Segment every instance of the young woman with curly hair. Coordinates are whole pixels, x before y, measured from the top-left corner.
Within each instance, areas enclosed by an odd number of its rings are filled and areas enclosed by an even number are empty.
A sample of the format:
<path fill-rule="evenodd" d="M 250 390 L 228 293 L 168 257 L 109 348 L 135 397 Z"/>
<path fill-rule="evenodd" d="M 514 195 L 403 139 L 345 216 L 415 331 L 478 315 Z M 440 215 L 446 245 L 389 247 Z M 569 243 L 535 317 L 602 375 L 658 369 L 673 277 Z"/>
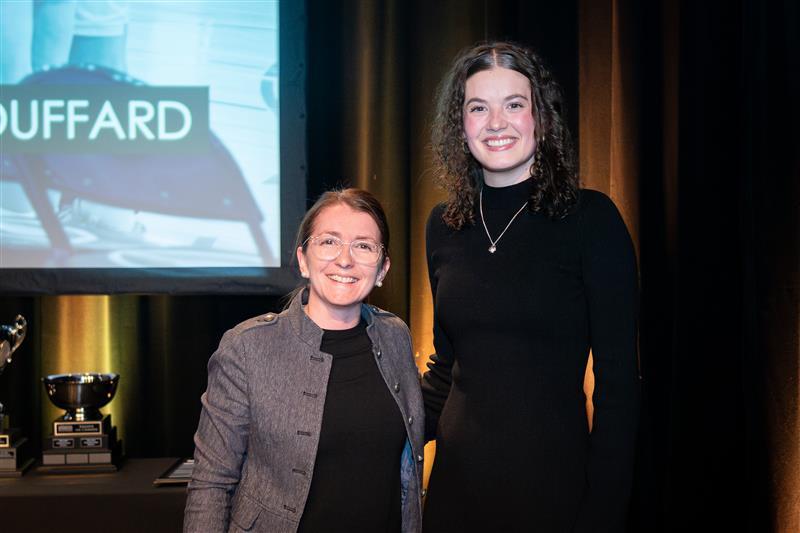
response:
<path fill-rule="evenodd" d="M 637 271 L 631 239 L 614 204 L 603 193 L 579 188 L 574 152 L 565 120 L 561 90 L 536 54 L 523 47 L 503 42 L 482 43 L 460 53 L 440 86 L 432 138 L 441 180 L 449 199 L 434 209 L 427 223 L 427 258 L 434 303 L 434 355 L 423 379 L 427 438 L 438 441 L 422 527 L 426 533 L 485 531 L 623 531 L 631 482 L 638 409 L 638 382 L 636 362 Z M 590 350 L 593 354 L 595 379 L 593 421 L 588 422 L 582 383 Z"/>

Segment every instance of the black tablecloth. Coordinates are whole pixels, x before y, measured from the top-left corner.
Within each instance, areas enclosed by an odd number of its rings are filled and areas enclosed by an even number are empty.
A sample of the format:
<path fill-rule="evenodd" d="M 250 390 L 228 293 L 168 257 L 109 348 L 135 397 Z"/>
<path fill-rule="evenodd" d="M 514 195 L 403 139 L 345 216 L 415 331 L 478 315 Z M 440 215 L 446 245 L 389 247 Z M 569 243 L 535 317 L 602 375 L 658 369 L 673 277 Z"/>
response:
<path fill-rule="evenodd" d="M 153 481 L 177 460 L 173 458 L 151 459 L 129 459 L 123 462 L 118 472 L 103 474 L 45 474 L 32 468 L 21 478 L 0 479 L 0 529 L 3 533 L 68 532 L 92 533 L 97 532 L 181 532 L 186 495 L 186 486 L 153 487 Z"/>

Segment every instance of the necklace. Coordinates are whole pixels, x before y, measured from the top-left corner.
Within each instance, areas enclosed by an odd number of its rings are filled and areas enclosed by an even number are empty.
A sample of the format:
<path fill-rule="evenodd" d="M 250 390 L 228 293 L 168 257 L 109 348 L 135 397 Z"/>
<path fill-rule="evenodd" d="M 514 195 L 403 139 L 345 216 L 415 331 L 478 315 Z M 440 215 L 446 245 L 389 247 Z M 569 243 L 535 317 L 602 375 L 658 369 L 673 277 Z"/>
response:
<path fill-rule="evenodd" d="M 525 208 L 528 204 L 528 199 L 513 216 L 500 234 L 496 239 L 492 239 L 484 218 L 482 206 L 482 188 L 479 195 L 479 209 L 481 220 L 487 236 L 491 244 L 488 250 L 492 254 L 496 252 L 497 248 L 497 244 L 502 237 L 517 217 Z"/>

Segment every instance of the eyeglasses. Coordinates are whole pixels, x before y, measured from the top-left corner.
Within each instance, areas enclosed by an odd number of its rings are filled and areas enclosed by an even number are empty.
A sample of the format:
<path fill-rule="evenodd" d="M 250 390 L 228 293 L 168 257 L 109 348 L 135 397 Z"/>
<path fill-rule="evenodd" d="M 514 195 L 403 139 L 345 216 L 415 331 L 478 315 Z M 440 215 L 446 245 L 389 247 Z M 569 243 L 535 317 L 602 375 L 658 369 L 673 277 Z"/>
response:
<path fill-rule="evenodd" d="M 371 240 L 364 239 L 347 242 L 330 235 L 311 236 L 305 241 L 313 254 L 318 259 L 324 261 L 330 261 L 336 259 L 341 253 L 343 245 L 348 245 L 351 256 L 355 262 L 368 266 L 374 266 L 379 262 L 383 254 L 384 246 Z"/>

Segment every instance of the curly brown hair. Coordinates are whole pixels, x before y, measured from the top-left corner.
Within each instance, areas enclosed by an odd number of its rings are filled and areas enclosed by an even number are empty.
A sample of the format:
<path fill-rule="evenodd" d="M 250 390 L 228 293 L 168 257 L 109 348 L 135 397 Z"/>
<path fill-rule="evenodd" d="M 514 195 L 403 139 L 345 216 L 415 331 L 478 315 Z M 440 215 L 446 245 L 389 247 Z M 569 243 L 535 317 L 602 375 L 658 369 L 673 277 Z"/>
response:
<path fill-rule="evenodd" d="M 530 82 L 533 104 L 532 112 L 536 126 L 536 154 L 531 170 L 532 175 L 529 208 L 531 212 L 541 212 L 552 218 L 563 218 L 577 202 L 579 186 L 575 154 L 570 134 L 566 124 L 562 90 L 538 56 L 531 49 L 509 42 L 484 42 L 463 50 L 458 54 L 437 90 L 435 118 L 432 129 L 432 147 L 437 163 L 437 178 L 448 193 L 443 216 L 444 223 L 455 230 L 475 222 L 475 207 L 479 191 L 483 183 L 483 168 L 470 152 L 464 138 L 463 108 L 466 80 L 476 73 L 498 67 L 513 70 L 525 76 Z"/>

